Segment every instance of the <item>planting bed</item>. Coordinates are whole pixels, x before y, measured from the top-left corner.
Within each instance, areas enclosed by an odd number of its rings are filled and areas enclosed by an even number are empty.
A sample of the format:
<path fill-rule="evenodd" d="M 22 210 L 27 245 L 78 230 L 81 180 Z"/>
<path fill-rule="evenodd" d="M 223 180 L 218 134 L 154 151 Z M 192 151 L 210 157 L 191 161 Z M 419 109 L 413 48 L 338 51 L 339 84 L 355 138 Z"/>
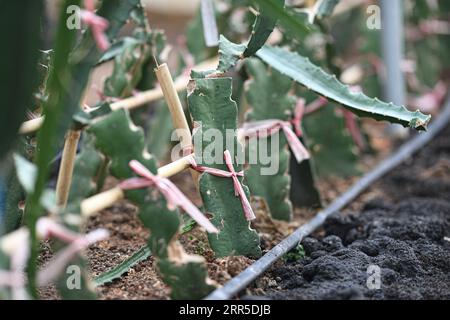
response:
<path fill-rule="evenodd" d="M 448 126 L 434 141 L 406 163 L 392 172 L 368 190 L 352 207 L 360 207 L 360 212 L 346 210 L 329 218 L 322 229 L 311 237 L 305 238 L 302 243 L 306 256 L 296 261 L 279 262 L 263 277 L 255 283 L 258 289 L 252 289 L 252 293 L 275 299 L 450 299 L 450 147 L 450 130 Z M 369 290 L 366 284 L 368 277 L 367 269 L 369 265 L 379 266 L 381 273 L 381 288 Z M 372 194 L 372 200 L 362 202 L 361 198 L 367 199 Z"/>
<path fill-rule="evenodd" d="M 136 207 L 125 201 L 120 201 L 112 207 L 101 211 L 88 220 L 86 231 L 98 228 L 106 228 L 110 233 L 110 237 L 106 240 L 93 244 L 87 251 L 89 267 L 93 278 L 113 268 L 131 256 L 145 244 L 149 234 L 139 219 Z M 121 277 L 111 282 L 97 287 L 97 291 L 100 299 L 169 299 L 170 290 L 168 286 L 163 283 L 157 272 L 153 257 L 149 257 L 132 268 Z M 241 256 L 237 257 L 215 258 L 204 232 L 196 228 L 181 236 L 180 240 L 188 253 L 193 254 L 200 254 L 206 258 L 209 276 L 213 280 L 222 285 L 238 274 L 256 260 Z M 261 238 L 261 245 L 264 253 L 272 248 L 302 224 L 313 218 L 319 209 L 304 208 L 295 210 L 293 221 L 289 223 L 270 219 L 266 211 L 258 203 L 254 203 L 257 218 L 252 224 L 258 231 Z M 318 187 L 323 197 L 324 203 L 328 203 L 342 193 L 355 181 L 357 177 L 346 179 L 333 177 L 319 180 Z M 367 130 L 379 132 L 373 134 L 373 143 L 377 150 L 378 156 L 368 155 L 361 161 L 362 170 L 366 171 L 392 148 L 387 139 L 380 134 L 380 127 L 378 123 L 369 121 Z M 195 188 L 190 181 L 190 173 L 186 171 L 176 175 L 172 179 L 189 198 L 193 200 L 196 205 L 200 205 L 201 201 Z M 54 287 L 50 286 L 40 291 L 42 299 L 52 299 L 59 298 Z M 53 256 L 49 245 L 43 243 L 40 258 L 43 265 Z M 108 190 L 117 184 L 116 179 L 110 178 L 103 189 Z"/>
<path fill-rule="evenodd" d="M 434 139 L 450 120 L 450 105 L 438 112 L 448 92 L 448 47 L 442 37 L 448 35 L 448 5 L 438 2 L 393 7 L 399 14 L 384 21 L 404 20 L 405 37 L 388 22 L 381 28 L 381 18 L 369 16 L 370 2 L 362 1 L 349 6 L 334 0 L 288 2 L 281 0 L 202 0 L 197 15 L 184 29 L 167 32 L 157 29 L 142 0 L 63 0 L 58 17 L 48 14 L 43 0 L 32 0 L 33 18 L 23 20 L 22 7 L 12 4 L 3 20 L 14 26 L 18 20 L 28 22 L 4 41 L 31 54 L 4 57 L 23 69 L 4 68 L 0 75 L 22 90 L 1 92 L 9 122 L 0 136 L 0 184 L 6 186 L 0 193 L 0 299 L 24 300 L 33 299 L 225 299 L 252 297 L 275 299 L 394 298 L 449 298 L 449 167 L 449 129 Z M 433 114 L 433 123 L 428 133 L 395 148 L 408 131 L 385 126 L 389 123 L 411 128 L 411 135 L 426 130 Z M 54 37 L 45 29 L 42 35 L 33 32 L 46 20 L 55 20 Z M 385 44 L 404 42 L 405 71 L 397 49 Z M 410 156 L 414 159 L 397 170 L 392 170 Z M 393 90 L 382 99 L 382 85 Z M 417 157 L 411 155 L 432 140 Z M 54 48 L 39 41 L 46 36 Z M 369 27 L 372 17 L 380 21 Z"/>

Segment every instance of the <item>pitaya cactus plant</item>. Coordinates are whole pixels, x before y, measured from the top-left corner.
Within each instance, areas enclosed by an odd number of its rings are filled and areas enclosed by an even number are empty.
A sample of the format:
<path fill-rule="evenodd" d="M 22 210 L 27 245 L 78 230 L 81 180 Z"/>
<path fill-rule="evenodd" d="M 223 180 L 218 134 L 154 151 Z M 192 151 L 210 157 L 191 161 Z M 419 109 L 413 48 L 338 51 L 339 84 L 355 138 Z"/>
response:
<path fill-rule="evenodd" d="M 294 111 L 296 104 L 296 98 L 289 94 L 292 84 L 291 80 L 274 70 L 270 70 L 260 61 L 256 59 L 248 59 L 245 64 L 250 77 L 247 83 L 247 90 L 246 95 L 248 103 L 251 107 L 246 116 L 247 122 L 275 119 L 283 121 L 288 121 L 293 119 Z M 262 167 L 271 165 L 259 163 L 249 165 L 246 171 L 246 175 L 251 193 L 255 196 L 262 198 L 266 204 L 268 211 L 274 219 L 290 221 L 292 217 L 292 205 L 289 199 L 290 183 L 290 178 L 288 174 L 290 154 L 287 141 L 284 134 L 280 133 L 274 138 L 279 140 L 279 148 L 275 150 L 271 150 L 271 159 L 278 165 L 278 169 L 275 174 L 265 175 L 261 172 Z M 258 154 L 258 143 L 248 143 L 248 154 L 252 155 Z M 270 136 L 262 139 L 271 140 Z M 272 108 L 275 103 L 278 108 Z M 266 145 L 271 145 L 269 140 Z"/>
<path fill-rule="evenodd" d="M 186 254 L 176 238 L 181 224 L 178 210 L 169 208 L 167 202 L 159 192 L 153 191 L 149 194 L 147 190 L 130 190 L 125 193 L 127 198 L 139 207 L 139 215 L 144 225 L 149 229 L 151 234 L 148 240 L 148 247 L 157 259 L 158 268 L 165 282 L 170 285 L 172 290 L 171 295 L 174 299 L 202 298 L 215 288 L 208 278 L 204 259 L 199 256 L 191 256 Z M 129 166 L 131 160 L 138 161 L 153 173 L 157 174 L 156 159 L 146 151 L 143 131 L 133 125 L 126 110 L 118 110 L 105 117 L 94 122 L 88 130 L 95 138 L 97 147 L 103 154 L 111 159 L 110 171 L 115 177 L 122 180 L 134 177 L 133 172 Z M 125 150 L 124 146 L 129 146 Z"/>
<path fill-rule="evenodd" d="M 220 231 L 219 235 L 209 234 L 209 243 L 218 257 L 232 255 L 245 255 L 258 256 L 262 253 L 259 244 L 259 238 L 255 230 L 250 229 L 250 223 L 245 215 L 240 199 L 236 197 L 232 179 L 217 177 L 204 172 L 199 179 L 199 187 L 206 212 L 213 214 L 212 222 Z M 231 99 L 231 78 L 193 78 L 189 84 L 188 101 L 189 109 L 194 125 L 194 148 L 196 155 L 205 156 L 204 150 L 209 146 L 204 134 L 209 130 L 216 130 L 224 138 L 227 134 L 226 130 L 233 132 L 232 141 L 232 154 L 236 156 L 237 152 L 242 152 L 242 147 L 238 141 L 236 133 L 237 125 L 237 106 Z M 227 166 L 223 163 L 214 163 L 207 166 L 227 171 Z M 226 149 L 224 145 L 214 144 L 217 153 L 223 154 Z M 237 171 L 242 170 L 242 164 L 234 165 Z M 245 192 L 249 195 L 247 187 L 243 186 Z"/>

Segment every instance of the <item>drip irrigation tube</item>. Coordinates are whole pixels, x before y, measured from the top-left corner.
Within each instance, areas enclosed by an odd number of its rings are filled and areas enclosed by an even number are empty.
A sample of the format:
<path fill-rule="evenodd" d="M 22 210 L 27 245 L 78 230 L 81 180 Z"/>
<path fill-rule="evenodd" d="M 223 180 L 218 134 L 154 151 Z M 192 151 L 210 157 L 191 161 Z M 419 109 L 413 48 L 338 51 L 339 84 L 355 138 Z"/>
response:
<path fill-rule="evenodd" d="M 300 227 L 262 257 L 224 285 L 223 287 L 217 289 L 205 298 L 207 300 L 226 300 L 231 298 L 247 287 L 251 283 L 273 264 L 277 260 L 297 245 L 304 238 L 321 226 L 330 215 L 342 209 L 373 183 L 387 173 L 402 163 L 419 150 L 436 136 L 439 132 L 445 128 L 450 119 L 450 99 L 448 99 L 442 112 L 429 128 L 427 132 L 419 134 L 399 148 L 394 155 L 383 161 L 374 169 L 370 172 L 366 174 L 352 186 L 343 194 L 331 203 L 328 207 L 321 211 L 311 220 Z"/>

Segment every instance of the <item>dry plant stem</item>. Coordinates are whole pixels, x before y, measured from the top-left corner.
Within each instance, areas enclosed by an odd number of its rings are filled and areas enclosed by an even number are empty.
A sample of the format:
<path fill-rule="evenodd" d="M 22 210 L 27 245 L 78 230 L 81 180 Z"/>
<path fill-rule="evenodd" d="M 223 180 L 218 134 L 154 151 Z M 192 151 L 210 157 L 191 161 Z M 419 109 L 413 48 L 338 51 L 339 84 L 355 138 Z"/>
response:
<path fill-rule="evenodd" d="M 132 110 L 148 103 L 160 100 L 164 97 L 163 91 L 159 87 L 136 94 L 137 95 L 112 103 L 110 108 L 113 110 L 125 109 Z M 31 134 L 37 131 L 41 126 L 44 120 L 43 116 L 24 122 L 19 129 L 19 134 Z M 218 62 L 218 58 L 212 58 L 214 59 L 207 60 L 192 68 L 199 71 L 214 69 Z M 174 86 L 176 91 L 180 92 L 185 90 L 189 79 L 189 75 L 182 75 L 175 80 Z"/>
<path fill-rule="evenodd" d="M 64 208 L 67 204 L 73 173 L 74 164 L 77 150 L 78 143 L 81 135 L 81 131 L 77 130 L 69 130 L 66 137 L 60 167 L 57 183 L 56 190 L 57 205 Z"/>
<path fill-rule="evenodd" d="M 168 67 L 166 63 L 165 63 L 156 67 L 155 72 L 171 114 L 174 127 L 177 131 L 178 138 L 180 139 L 180 145 L 184 153 L 188 149 L 190 154 L 193 149 L 191 132 L 178 95 L 177 89 L 174 83 Z M 199 173 L 193 170 L 190 170 L 191 175 L 197 188 L 198 188 L 198 181 Z"/>
<path fill-rule="evenodd" d="M 123 191 L 120 187 L 116 187 L 109 190 L 98 194 L 86 199 L 81 202 L 81 213 L 83 217 L 88 217 L 97 212 L 107 208 L 114 204 L 116 202 L 121 200 L 125 198 L 125 195 Z M 170 177 L 190 167 L 190 163 L 189 158 L 192 155 L 189 155 L 171 163 L 158 169 L 158 176 L 165 178 Z"/>

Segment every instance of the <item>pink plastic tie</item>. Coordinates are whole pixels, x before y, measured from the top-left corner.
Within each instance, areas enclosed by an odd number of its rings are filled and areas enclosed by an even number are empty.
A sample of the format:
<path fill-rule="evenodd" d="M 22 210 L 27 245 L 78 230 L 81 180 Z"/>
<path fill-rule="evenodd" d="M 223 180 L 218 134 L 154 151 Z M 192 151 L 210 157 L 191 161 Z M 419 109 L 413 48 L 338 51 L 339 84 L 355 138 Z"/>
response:
<path fill-rule="evenodd" d="M 244 136 L 249 138 L 256 137 L 267 137 L 272 135 L 282 130 L 293 153 L 298 163 L 310 158 L 310 155 L 297 136 L 291 128 L 291 123 L 287 121 L 273 119 L 267 120 L 244 123 L 242 128 Z"/>
<path fill-rule="evenodd" d="M 299 98 L 301 99 L 298 99 L 294 113 L 294 117 L 292 120 L 292 125 L 294 126 L 295 132 L 298 137 L 302 137 L 303 136 L 303 132 L 301 127 L 301 123 L 304 115 L 305 113 L 305 101 L 303 98 Z"/>
<path fill-rule="evenodd" d="M 129 164 L 131 168 L 139 177 L 127 179 L 119 184 L 120 188 L 124 190 L 132 190 L 153 187 L 157 188 L 163 195 L 167 201 L 169 209 L 173 210 L 177 207 L 181 208 L 195 220 L 198 224 L 204 228 L 210 233 L 218 233 L 219 231 L 177 187 L 169 179 L 160 177 L 151 173 L 146 167 L 136 160 L 132 160 Z"/>
<path fill-rule="evenodd" d="M 229 171 L 226 171 L 219 169 L 202 166 L 199 166 L 196 162 L 193 156 L 189 157 L 189 160 L 193 169 L 199 172 L 207 173 L 219 177 L 232 178 L 234 187 L 235 195 L 240 198 L 240 199 L 245 216 L 248 221 L 256 219 L 256 217 L 251 207 L 250 203 L 240 182 L 238 178 L 245 176 L 243 171 L 236 172 L 234 167 L 232 163 L 232 158 L 230 153 L 227 149 L 224 152 L 224 157 L 225 163 Z"/>
<path fill-rule="evenodd" d="M 92 35 L 97 46 L 99 50 L 104 51 L 108 49 L 110 45 L 108 38 L 105 33 L 109 26 L 109 22 L 105 18 L 98 16 L 95 12 L 95 5 L 93 0 L 85 0 L 84 2 L 85 10 L 81 10 L 81 18 L 84 23 L 91 28 Z"/>

